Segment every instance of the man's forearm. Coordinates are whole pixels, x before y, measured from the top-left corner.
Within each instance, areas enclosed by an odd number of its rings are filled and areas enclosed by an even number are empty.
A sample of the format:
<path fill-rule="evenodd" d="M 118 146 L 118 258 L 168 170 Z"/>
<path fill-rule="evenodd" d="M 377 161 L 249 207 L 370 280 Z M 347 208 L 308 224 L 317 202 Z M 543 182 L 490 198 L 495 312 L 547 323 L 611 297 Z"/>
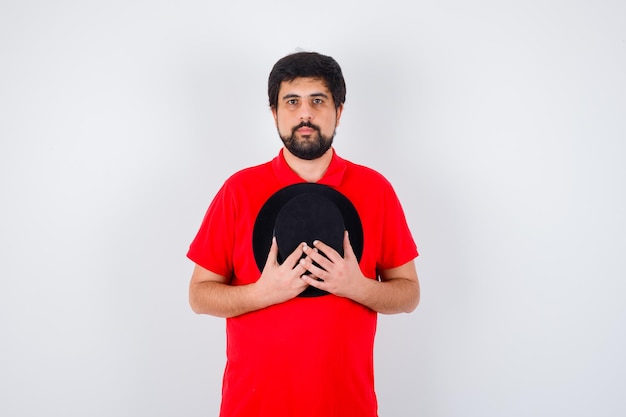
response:
<path fill-rule="evenodd" d="M 262 299 L 256 295 L 254 284 L 234 286 L 220 282 L 205 281 L 192 284 L 190 288 L 190 304 L 193 311 L 199 314 L 206 314 L 226 318 L 238 316 L 253 311 L 266 307 L 268 304 L 264 303 Z"/>
<path fill-rule="evenodd" d="M 413 311 L 419 303 L 420 296 L 419 285 L 417 281 L 403 278 L 392 278 L 384 281 L 380 281 L 371 279 L 366 279 L 359 293 L 353 297 L 353 300 L 360 303 L 373 310 L 383 314 L 387 314 L 408 313 Z"/>

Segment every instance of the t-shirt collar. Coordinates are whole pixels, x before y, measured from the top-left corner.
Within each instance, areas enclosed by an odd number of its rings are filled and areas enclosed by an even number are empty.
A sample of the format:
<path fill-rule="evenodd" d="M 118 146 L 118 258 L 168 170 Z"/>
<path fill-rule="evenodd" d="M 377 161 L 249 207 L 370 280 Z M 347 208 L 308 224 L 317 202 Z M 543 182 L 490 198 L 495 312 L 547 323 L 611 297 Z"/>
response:
<path fill-rule="evenodd" d="M 324 175 L 317 183 L 327 185 L 333 187 L 337 187 L 341 184 L 346 168 L 346 161 L 339 157 L 333 147 L 333 153 L 331 161 Z M 305 180 L 298 176 L 287 163 L 284 157 L 284 150 L 282 147 L 278 155 L 278 156 L 273 159 L 272 166 L 275 174 L 280 182 L 285 186 L 297 183 L 305 182 Z"/>

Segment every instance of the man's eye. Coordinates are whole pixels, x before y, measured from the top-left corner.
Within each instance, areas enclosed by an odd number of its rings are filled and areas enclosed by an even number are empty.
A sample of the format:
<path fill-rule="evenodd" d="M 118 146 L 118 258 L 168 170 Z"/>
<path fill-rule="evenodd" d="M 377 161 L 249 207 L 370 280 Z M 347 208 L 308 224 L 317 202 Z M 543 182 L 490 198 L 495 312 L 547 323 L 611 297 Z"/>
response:
<path fill-rule="evenodd" d="M 297 100 L 295 99 L 291 99 L 287 101 L 287 104 L 292 105 L 293 105 L 297 104 Z"/>
<path fill-rule="evenodd" d="M 323 102 L 324 101 L 320 98 L 315 98 L 314 100 L 313 98 L 313 103 L 316 104 L 322 104 Z"/>

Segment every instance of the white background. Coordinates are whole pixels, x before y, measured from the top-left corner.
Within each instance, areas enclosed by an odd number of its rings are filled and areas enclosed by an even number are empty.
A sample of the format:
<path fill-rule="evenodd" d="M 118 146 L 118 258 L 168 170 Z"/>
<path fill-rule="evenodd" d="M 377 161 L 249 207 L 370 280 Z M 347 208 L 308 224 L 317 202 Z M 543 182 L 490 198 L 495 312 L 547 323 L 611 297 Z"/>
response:
<path fill-rule="evenodd" d="M 267 105 L 266 78 L 275 60 L 300 48 L 332 55 L 343 67 L 349 91 L 335 147 L 343 157 L 378 169 L 396 186 L 421 253 L 417 263 L 422 285 L 422 305 L 411 315 L 380 316 L 376 350 L 376 373 L 381 417 L 622 416 L 626 411 L 626 284 L 626 218 L 626 7 L 623 1 L 335 1 L 299 2 L 276 1 L 2 1 L 0 13 L 0 416 L 216 416 L 224 361 L 224 320 L 192 313 L 186 301 L 192 265 L 184 256 L 211 199 L 226 177 L 241 168 L 271 159 L 281 146 Z"/>

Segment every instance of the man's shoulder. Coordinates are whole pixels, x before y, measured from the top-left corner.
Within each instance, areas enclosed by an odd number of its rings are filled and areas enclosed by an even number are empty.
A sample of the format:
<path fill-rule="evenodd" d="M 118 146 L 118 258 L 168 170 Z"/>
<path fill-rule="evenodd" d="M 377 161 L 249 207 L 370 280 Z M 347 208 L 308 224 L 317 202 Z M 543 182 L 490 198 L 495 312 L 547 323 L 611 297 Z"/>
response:
<path fill-rule="evenodd" d="M 267 175 L 272 174 L 271 161 L 268 161 L 263 163 L 241 169 L 232 174 L 226 181 L 226 183 L 234 185 L 239 184 L 246 184 L 252 182 L 256 182 L 261 181 L 263 177 Z"/>
<path fill-rule="evenodd" d="M 387 178 L 380 172 L 372 167 L 350 161 L 343 159 L 346 163 L 346 173 L 348 179 L 361 182 L 367 184 L 386 187 L 391 185 Z"/>

